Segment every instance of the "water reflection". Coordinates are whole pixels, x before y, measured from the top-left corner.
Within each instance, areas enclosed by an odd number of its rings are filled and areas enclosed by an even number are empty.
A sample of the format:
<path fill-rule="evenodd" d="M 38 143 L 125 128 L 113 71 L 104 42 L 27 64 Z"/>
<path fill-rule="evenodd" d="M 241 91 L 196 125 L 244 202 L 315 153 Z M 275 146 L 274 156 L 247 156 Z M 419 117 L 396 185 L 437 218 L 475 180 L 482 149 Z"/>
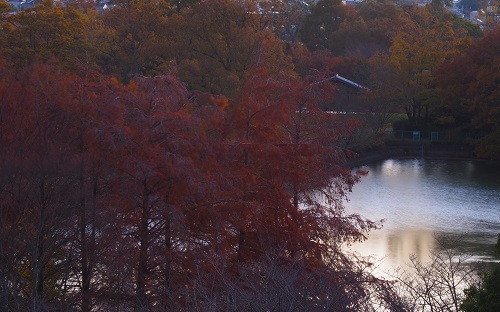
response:
<path fill-rule="evenodd" d="M 352 251 L 365 256 L 371 256 L 374 260 L 383 259 L 378 264 L 377 273 L 382 275 L 392 272 L 394 268 L 406 265 L 409 261 L 409 255 L 414 254 L 419 261 L 427 262 L 430 256 L 431 251 L 435 248 L 436 242 L 432 232 L 424 231 L 405 231 L 393 232 L 383 231 L 381 232 L 375 232 L 371 234 L 368 241 L 363 243 L 358 243 L 351 247 Z"/>
<path fill-rule="evenodd" d="M 423 261 L 427 259 L 430 253 L 435 247 L 434 233 L 443 233 L 464 237 L 460 240 L 474 253 L 489 257 L 493 246 L 500 231 L 500 181 L 497 168 L 469 161 L 403 160 L 392 159 L 361 168 L 370 172 L 355 186 L 349 200 L 346 205 L 348 211 L 359 214 L 373 220 L 384 219 L 384 228 L 371 233 L 368 241 L 352 246 L 353 250 L 364 255 L 372 255 L 385 259 L 382 265 L 386 268 L 401 265 L 408 262 L 409 253 L 413 253 Z"/>

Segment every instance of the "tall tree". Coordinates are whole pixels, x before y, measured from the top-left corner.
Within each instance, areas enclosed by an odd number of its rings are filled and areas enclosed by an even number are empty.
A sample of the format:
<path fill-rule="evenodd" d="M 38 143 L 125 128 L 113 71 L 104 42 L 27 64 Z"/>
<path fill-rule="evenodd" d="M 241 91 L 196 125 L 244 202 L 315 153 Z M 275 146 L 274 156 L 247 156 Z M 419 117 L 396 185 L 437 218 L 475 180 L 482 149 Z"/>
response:
<path fill-rule="evenodd" d="M 251 263 L 256 264 L 269 257 L 282 263 L 281 268 L 291 268 L 297 260 L 311 270 L 320 270 L 334 280 L 336 285 L 330 290 L 337 295 L 323 293 L 319 296 L 335 298 L 337 309 L 346 309 L 351 303 L 358 308 L 355 297 L 361 289 L 378 284 L 374 279 L 364 285 L 356 261 L 352 261 L 344 254 L 342 246 L 364 238 L 364 233 L 377 225 L 354 215 L 345 215 L 342 200 L 359 177 L 341 166 L 351 154 L 343 149 L 344 140 L 356 126 L 356 121 L 340 119 L 337 115 L 325 113 L 320 104 L 332 94 L 332 85 L 319 83 L 320 77 L 304 85 L 294 76 L 281 76 L 272 80 L 263 69 L 255 71 L 244 86 L 241 96 L 235 102 L 227 138 L 229 149 L 224 156 L 231 165 L 229 172 L 240 179 L 232 182 L 236 198 L 228 207 L 228 227 L 233 230 L 227 234 L 227 243 L 232 245 L 228 257 L 236 260 L 240 267 L 248 268 Z M 240 287 L 239 277 L 243 274 L 252 274 L 238 269 L 236 277 L 227 274 L 223 276 L 226 283 Z M 342 287 L 342 274 L 356 289 L 349 296 Z M 258 273 L 258 266 L 248 270 Z M 325 299 L 321 304 L 335 304 Z M 307 278 L 305 272 L 300 278 Z"/>
<path fill-rule="evenodd" d="M 3 54 L 21 64 L 28 64 L 36 60 L 45 61 L 55 57 L 66 65 L 74 68 L 80 66 L 84 63 L 94 64 L 94 57 L 96 53 L 95 44 L 89 37 L 91 31 L 95 31 L 96 27 L 90 25 L 98 25 L 95 10 L 84 4 L 69 4 L 65 7 L 54 4 L 50 1 L 46 1 L 41 4 L 18 12 L 9 16 L 4 24 L 2 33 L 4 40 L 1 46 Z"/>
<path fill-rule="evenodd" d="M 166 27 L 167 17 L 170 11 L 169 3 L 163 1 L 118 1 L 116 6 L 104 14 L 103 18 L 106 26 L 109 27 L 111 40 L 107 67 L 110 72 L 126 82 L 134 75 L 139 74 L 157 74 L 160 66 L 164 63 L 166 56 L 165 46 L 168 46 L 169 39 L 166 35 Z"/>
<path fill-rule="evenodd" d="M 183 49 L 178 58 L 179 62 L 179 75 L 182 80 L 187 82 L 191 89 L 211 92 L 215 94 L 223 94 L 232 98 L 238 94 L 246 78 L 246 72 L 251 69 L 256 62 L 266 60 L 270 69 L 274 69 L 276 72 L 290 65 L 284 54 L 284 47 L 274 35 L 269 30 L 261 29 L 258 15 L 253 13 L 257 10 L 255 4 L 223 0 L 212 0 L 199 3 L 180 25 L 183 42 Z"/>
<path fill-rule="evenodd" d="M 335 39 L 339 38 L 335 36 L 341 28 L 343 23 L 347 23 L 356 20 L 356 14 L 352 8 L 352 7 L 344 5 L 341 0 L 324 0 L 318 2 L 312 9 L 311 14 L 306 17 L 299 35 L 300 35 L 301 41 L 312 51 L 325 49 L 329 49 L 338 55 L 344 53 L 344 46 Z"/>
<path fill-rule="evenodd" d="M 400 102 L 407 115 L 413 130 L 419 129 L 424 131 L 429 121 L 429 113 L 437 103 L 434 91 L 435 80 L 432 71 L 443 61 L 456 55 L 472 41 L 464 29 L 455 29 L 453 19 L 449 15 L 437 16 L 433 15 L 430 9 L 412 7 L 407 9 L 413 22 L 411 31 L 400 32 L 394 37 L 393 42 L 389 50 L 390 54 L 390 64 L 399 74 L 399 79 L 404 85 L 398 86 Z"/>
<path fill-rule="evenodd" d="M 71 87 L 71 80 L 61 75 L 55 75 L 47 67 L 38 65 L 9 76 L 10 83 L 3 85 L 9 89 L 2 89 L 3 109 L 2 129 L 3 134 L 2 173 L 5 182 L 2 194 L 2 214 L 8 218 L 1 220 L 6 228 L 17 229 L 4 234 L 15 236 L 8 249 L 1 252 L 10 260 L 11 270 L 9 275 L 10 295 L 7 299 L 7 306 L 23 310 L 40 311 L 71 308 L 75 303 L 69 295 L 71 291 L 71 259 L 65 247 L 71 239 L 71 222 L 75 207 L 75 198 L 77 183 L 74 149 L 68 145 L 67 131 L 71 126 L 64 111 L 59 108 L 72 100 L 68 91 Z"/>
<path fill-rule="evenodd" d="M 171 75 L 154 78 L 136 77 L 113 101 L 120 109 L 110 130 L 112 135 L 100 144 L 106 161 L 113 164 L 116 172 L 110 181 L 112 189 L 109 201 L 117 216 L 117 229 L 120 234 L 120 247 L 128 251 L 124 256 L 122 249 L 113 250 L 110 256 L 122 262 L 128 275 L 123 275 L 119 268 L 114 268 L 132 289 L 124 289 L 125 304 L 141 311 L 152 309 L 156 306 L 166 310 L 175 307 L 184 287 L 188 285 L 193 263 L 197 259 L 195 254 L 205 247 L 202 238 L 207 228 L 199 218 L 206 214 L 213 189 L 205 185 L 212 165 L 210 147 L 206 141 L 203 119 L 211 120 L 210 110 L 204 110 L 202 115 L 197 114 L 198 108 L 188 101 L 188 93 L 182 84 Z"/>
<path fill-rule="evenodd" d="M 495 159 L 499 159 L 498 124 L 499 117 L 498 106 L 499 97 L 498 82 L 499 77 L 498 72 L 500 59 L 495 51 L 499 50 L 498 41 L 500 32 L 497 28 L 486 33 L 484 38 L 475 42 L 464 54 L 444 63 L 437 72 L 439 92 L 442 102 L 436 118 L 446 118 L 449 127 L 456 127 L 462 124 L 472 124 L 472 129 L 468 129 L 477 140 L 478 150 L 481 155 Z"/>

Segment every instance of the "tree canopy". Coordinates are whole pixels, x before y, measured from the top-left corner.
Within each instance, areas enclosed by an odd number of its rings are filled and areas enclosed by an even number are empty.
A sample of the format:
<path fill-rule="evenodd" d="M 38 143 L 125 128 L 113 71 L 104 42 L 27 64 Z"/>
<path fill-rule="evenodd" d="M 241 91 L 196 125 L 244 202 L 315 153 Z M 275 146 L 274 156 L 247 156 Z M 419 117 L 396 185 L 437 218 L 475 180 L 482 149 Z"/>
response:
<path fill-rule="evenodd" d="M 498 30 L 492 31 L 473 44 L 474 28 L 432 8 L 399 7 L 387 2 L 366 2 L 355 8 L 334 0 L 320 1 L 310 9 L 304 3 L 260 3 L 223 0 L 185 1 L 123 1 L 116 1 L 108 11 L 98 13 L 93 3 L 44 3 L 11 15 L 0 1 L 0 267 L 0 311 L 165 311 L 178 310 L 250 311 L 285 310 L 316 311 L 370 311 L 380 305 L 396 311 L 404 305 L 389 283 L 370 274 L 371 263 L 346 251 L 346 246 L 365 239 L 380 223 L 346 211 L 343 205 L 351 190 L 365 173 L 351 170 L 345 163 L 356 155 L 350 149 L 353 138 L 365 120 L 356 115 L 327 113 L 338 89 L 330 79 L 338 72 L 369 86 L 370 105 L 378 115 L 392 110 L 405 111 L 416 127 L 423 119 L 451 124 L 473 111 L 470 126 L 476 130 L 484 155 L 497 158 L 498 124 Z M 298 6 L 306 16 L 291 13 Z"/>

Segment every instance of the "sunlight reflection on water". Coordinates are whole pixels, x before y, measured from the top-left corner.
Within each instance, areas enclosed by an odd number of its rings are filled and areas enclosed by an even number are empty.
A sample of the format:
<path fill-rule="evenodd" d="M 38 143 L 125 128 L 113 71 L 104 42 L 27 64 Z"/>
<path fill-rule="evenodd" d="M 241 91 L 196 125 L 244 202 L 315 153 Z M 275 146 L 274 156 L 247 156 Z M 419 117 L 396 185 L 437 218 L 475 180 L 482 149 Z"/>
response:
<path fill-rule="evenodd" d="M 408 264 L 410 254 L 414 254 L 424 262 L 435 247 L 434 233 L 460 236 L 464 245 L 471 253 L 483 257 L 490 257 L 500 229 L 500 180 L 497 168 L 469 161 L 403 160 L 392 159 L 381 162 L 361 168 L 370 171 L 359 184 L 355 185 L 346 205 L 347 212 L 357 213 L 371 220 L 384 219 L 384 228 L 370 233 L 369 239 L 365 242 L 352 246 L 352 250 L 366 256 L 372 256 L 385 259 L 381 264 L 383 270 Z"/>

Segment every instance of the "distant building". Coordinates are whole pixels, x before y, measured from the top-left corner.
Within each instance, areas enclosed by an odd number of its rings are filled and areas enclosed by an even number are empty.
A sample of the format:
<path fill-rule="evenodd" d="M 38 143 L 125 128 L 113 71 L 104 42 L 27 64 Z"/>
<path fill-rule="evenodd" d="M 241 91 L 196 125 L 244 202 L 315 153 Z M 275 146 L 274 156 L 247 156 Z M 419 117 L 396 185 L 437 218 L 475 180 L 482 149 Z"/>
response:
<path fill-rule="evenodd" d="M 10 6 L 11 7 L 11 11 L 15 12 L 19 11 L 35 6 L 36 4 L 35 0 L 8 0 L 7 2 Z"/>
<path fill-rule="evenodd" d="M 367 107 L 363 97 L 364 93 L 370 89 L 362 85 L 337 74 L 330 78 L 336 85 L 336 90 L 334 98 L 332 102 L 325 104 L 328 106 L 323 108 L 328 111 L 334 111 L 340 113 L 364 113 L 370 110 Z"/>
<path fill-rule="evenodd" d="M 41 4 L 41 0 L 7 0 L 7 2 L 11 8 L 11 12 L 16 12 Z M 100 1 L 94 2 L 99 13 L 104 12 L 108 10 L 112 7 L 111 0 L 102 0 Z M 74 0 L 53 0 L 53 4 L 60 4 L 64 5 L 66 3 L 70 3 Z"/>

